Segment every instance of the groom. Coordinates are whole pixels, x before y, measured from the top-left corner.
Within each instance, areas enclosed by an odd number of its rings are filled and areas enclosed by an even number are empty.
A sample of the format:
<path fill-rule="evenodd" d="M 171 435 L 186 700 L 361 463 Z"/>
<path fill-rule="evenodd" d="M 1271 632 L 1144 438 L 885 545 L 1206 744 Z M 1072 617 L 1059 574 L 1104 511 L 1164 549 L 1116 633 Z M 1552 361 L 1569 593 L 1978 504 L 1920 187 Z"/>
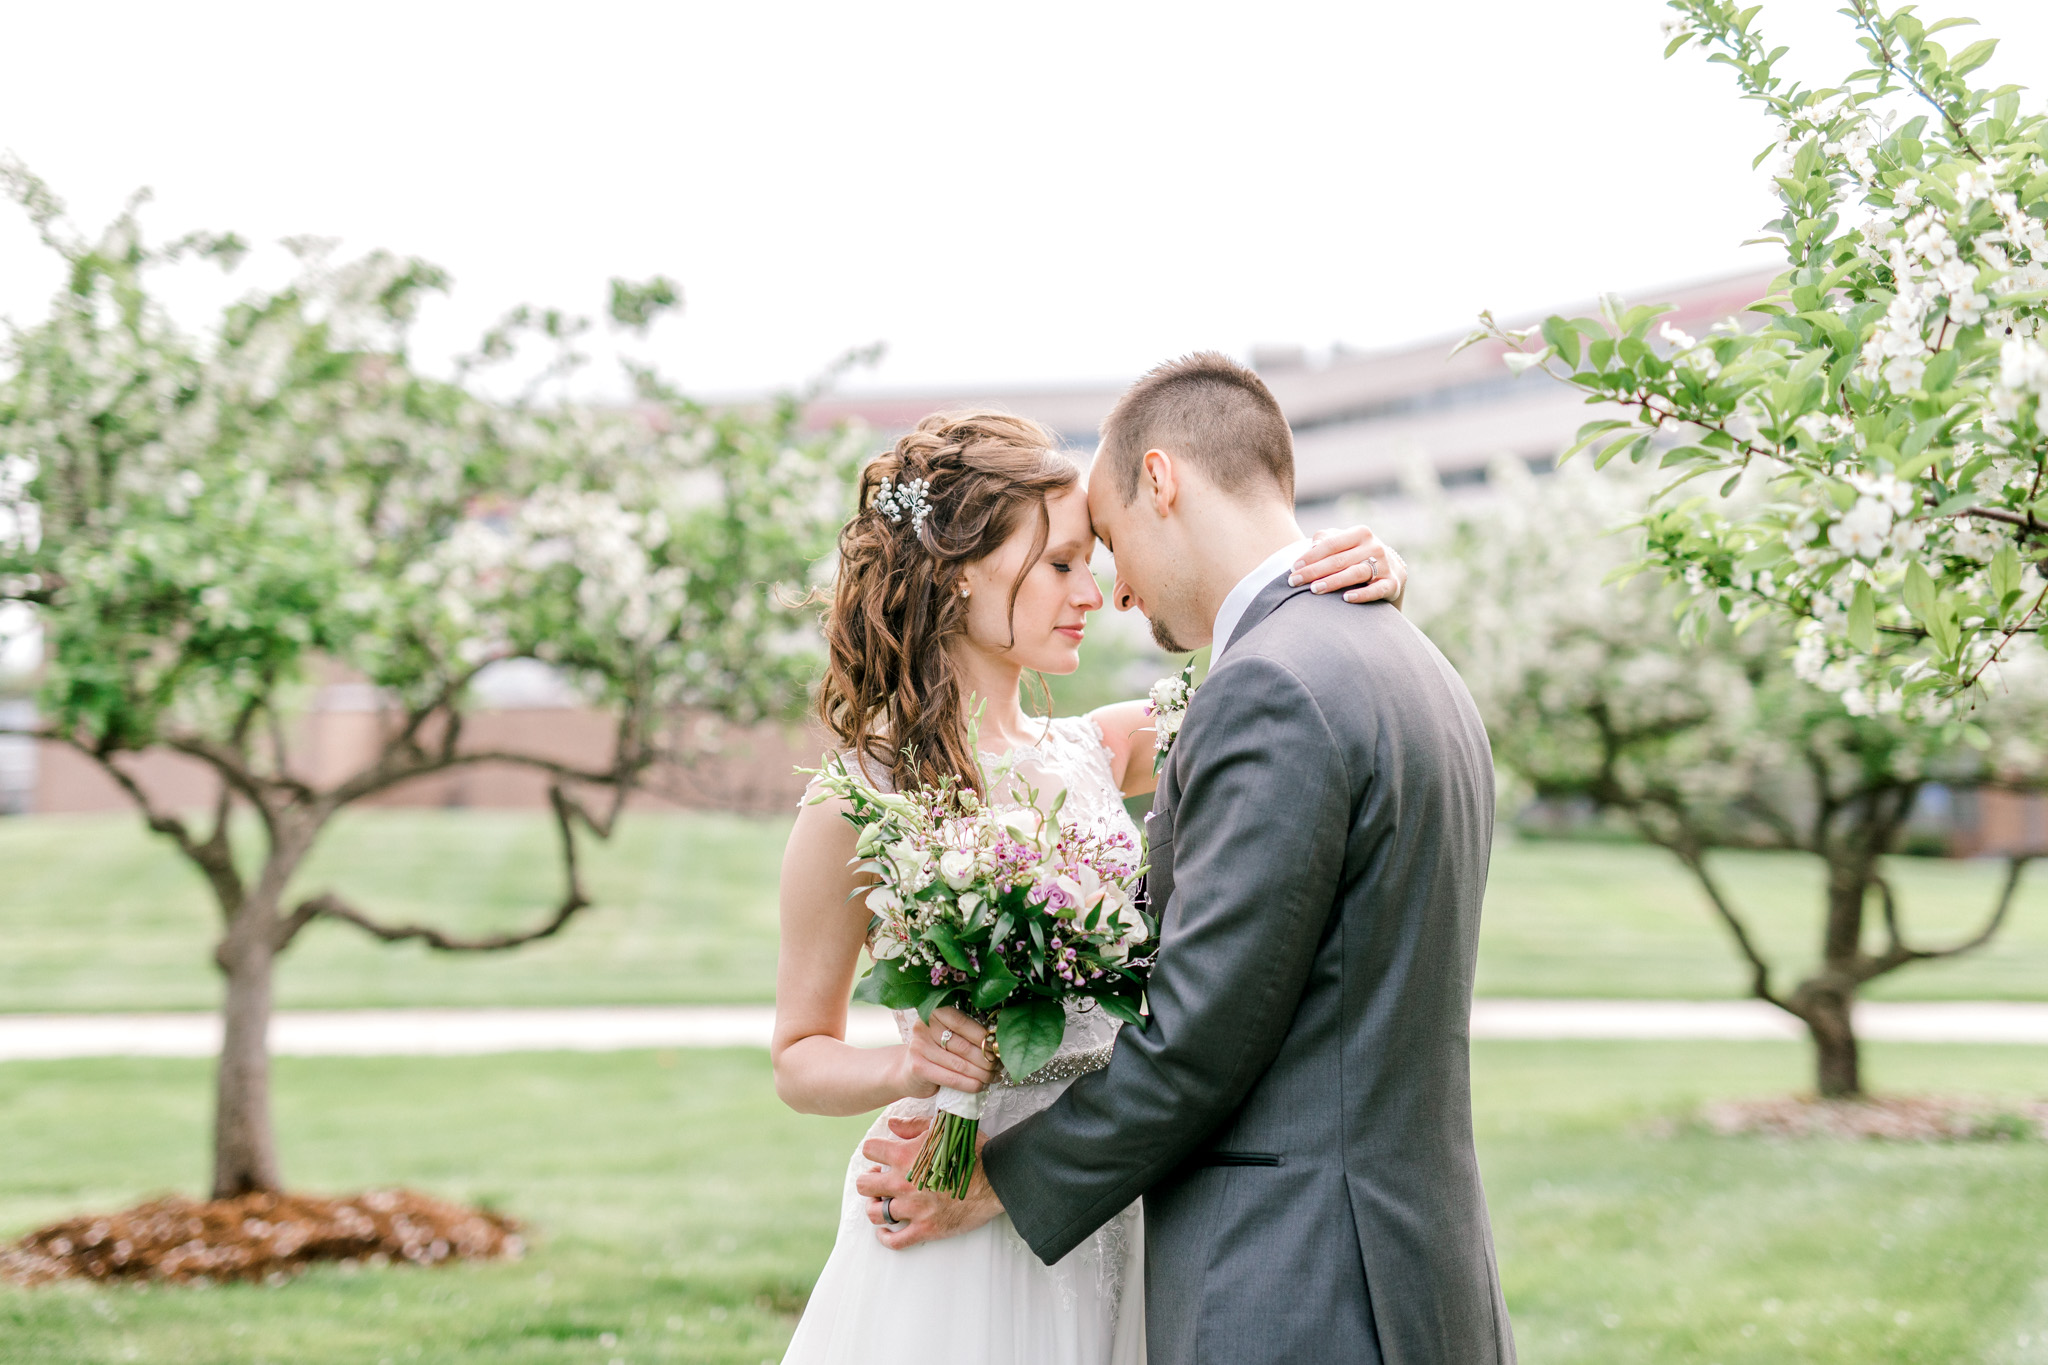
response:
<path fill-rule="evenodd" d="M 1107 1069 L 1082 1077 L 1048 1110 L 987 1141 L 975 1187 L 962 1202 L 910 1191 L 901 1178 L 915 1141 L 869 1144 L 886 1169 L 861 1177 L 862 1192 L 893 1195 L 892 1246 L 956 1234 L 1006 1211 L 1036 1254 L 1052 1264 L 1136 1198 L 1145 1198 L 1147 1335 L 1151 1365 L 1356 1361 L 1402 1365 L 1501 1365 L 1514 1359 L 1470 1125 L 1468 1023 L 1480 910 L 1491 842 L 1494 784 L 1488 741 L 1467 690 L 1440 653 L 1391 606 L 1355 607 L 1288 581 L 1306 545 L 1294 521 L 1292 433 L 1259 377 L 1218 354 L 1198 354 L 1157 368 L 1128 391 L 1105 421 L 1087 496 L 1097 532 L 1116 558 L 1118 608 L 1139 608 L 1170 652 L 1213 645 L 1212 666 L 1168 752 L 1149 824 L 1150 904 L 1164 926 L 1144 1027 L 1123 1029 Z"/>

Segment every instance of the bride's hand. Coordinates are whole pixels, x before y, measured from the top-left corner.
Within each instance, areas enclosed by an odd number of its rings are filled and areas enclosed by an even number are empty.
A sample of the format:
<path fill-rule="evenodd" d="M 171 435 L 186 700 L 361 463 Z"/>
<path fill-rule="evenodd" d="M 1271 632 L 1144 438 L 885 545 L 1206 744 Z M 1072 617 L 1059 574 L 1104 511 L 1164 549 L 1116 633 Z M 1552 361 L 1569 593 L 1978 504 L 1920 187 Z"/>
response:
<path fill-rule="evenodd" d="M 1312 591 L 1321 594 L 1345 589 L 1345 601 L 1361 603 L 1384 599 L 1400 607 L 1409 571 L 1401 557 L 1364 525 L 1318 531 L 1289 577 L 1290 584 L 1309 583 Z"/>
<path fill-rule="evenodd" d="M 920 1022 L 914 1026 L 905 1052 L 906 1094 L 920 1098 L 931 1096 L 941 1086 L 968 1093 L 978 1092 L 994 1079 L 994 1068 L 982 1049 L 988 1030 L 956 1008 L 941 1007 L 933 1011 L 930 1023 Z"/>

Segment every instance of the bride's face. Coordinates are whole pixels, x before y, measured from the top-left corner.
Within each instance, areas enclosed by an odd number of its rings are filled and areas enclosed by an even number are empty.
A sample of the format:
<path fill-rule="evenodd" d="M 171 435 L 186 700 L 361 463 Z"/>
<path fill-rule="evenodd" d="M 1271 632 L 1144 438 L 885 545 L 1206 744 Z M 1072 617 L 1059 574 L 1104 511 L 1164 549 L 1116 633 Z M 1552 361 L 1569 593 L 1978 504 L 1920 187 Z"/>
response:
<path fill-rule="evenodd" d="M 1047 498 L 1049 530 L 1043 549 L 1032 559 L 1037 519 L 1027 516 L 998 550 L 963 571 L 963 586 L 968 589 L 967 643 L 1015 665 L 1050 674 L 1069 674 L 1076 669 L 1087 616 L 1102 606 L 1104 600 L 1088 564 L 1095 540 L 1083 487 L 1077 486 Z M 1014 608 L 1009 596 L 1015 586 Z"/>

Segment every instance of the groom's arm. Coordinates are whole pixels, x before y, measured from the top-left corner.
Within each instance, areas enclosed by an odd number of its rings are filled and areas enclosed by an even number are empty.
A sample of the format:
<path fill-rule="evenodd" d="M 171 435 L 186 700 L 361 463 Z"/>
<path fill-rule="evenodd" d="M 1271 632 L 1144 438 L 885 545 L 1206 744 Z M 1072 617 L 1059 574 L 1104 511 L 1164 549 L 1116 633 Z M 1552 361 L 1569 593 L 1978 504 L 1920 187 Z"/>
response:
<path fill-rule="evenodd" d="M 1291 671 L 1261 656 L 1231 660 L 1209 683 L 1176 742 L 1185 779 L 1174 813 L 1173 902 L 1160 910 L 1168 926 L 1149 987 L 1149 1016 L 1143 1028 L 1126 1027 L 1106 1070 L 1080 1079 L 1046 1112 L 988 1141 L 982 1157 L 989 1181 L 1025 1241 L 1049 1265 L 1171 1171 L 1233 1113 L 1275 1057 L 1289 1028 L 1336 900 L 1351 815 L 1353 778 L 1315 700 Z"/>

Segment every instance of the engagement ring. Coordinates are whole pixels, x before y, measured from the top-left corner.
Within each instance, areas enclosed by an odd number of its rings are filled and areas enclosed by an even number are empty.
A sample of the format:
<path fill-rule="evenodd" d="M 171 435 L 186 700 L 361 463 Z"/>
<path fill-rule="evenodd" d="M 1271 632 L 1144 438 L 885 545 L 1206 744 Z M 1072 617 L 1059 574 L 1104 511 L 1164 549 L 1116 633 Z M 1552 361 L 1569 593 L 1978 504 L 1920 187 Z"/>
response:
<path fill-rule="evenodd" d="M 949 1028 L 942 1031 L 939 1040 L 939 1044 L 943 1050 L 949 1047 L 950 1043 L 955 1033 Z"/>

